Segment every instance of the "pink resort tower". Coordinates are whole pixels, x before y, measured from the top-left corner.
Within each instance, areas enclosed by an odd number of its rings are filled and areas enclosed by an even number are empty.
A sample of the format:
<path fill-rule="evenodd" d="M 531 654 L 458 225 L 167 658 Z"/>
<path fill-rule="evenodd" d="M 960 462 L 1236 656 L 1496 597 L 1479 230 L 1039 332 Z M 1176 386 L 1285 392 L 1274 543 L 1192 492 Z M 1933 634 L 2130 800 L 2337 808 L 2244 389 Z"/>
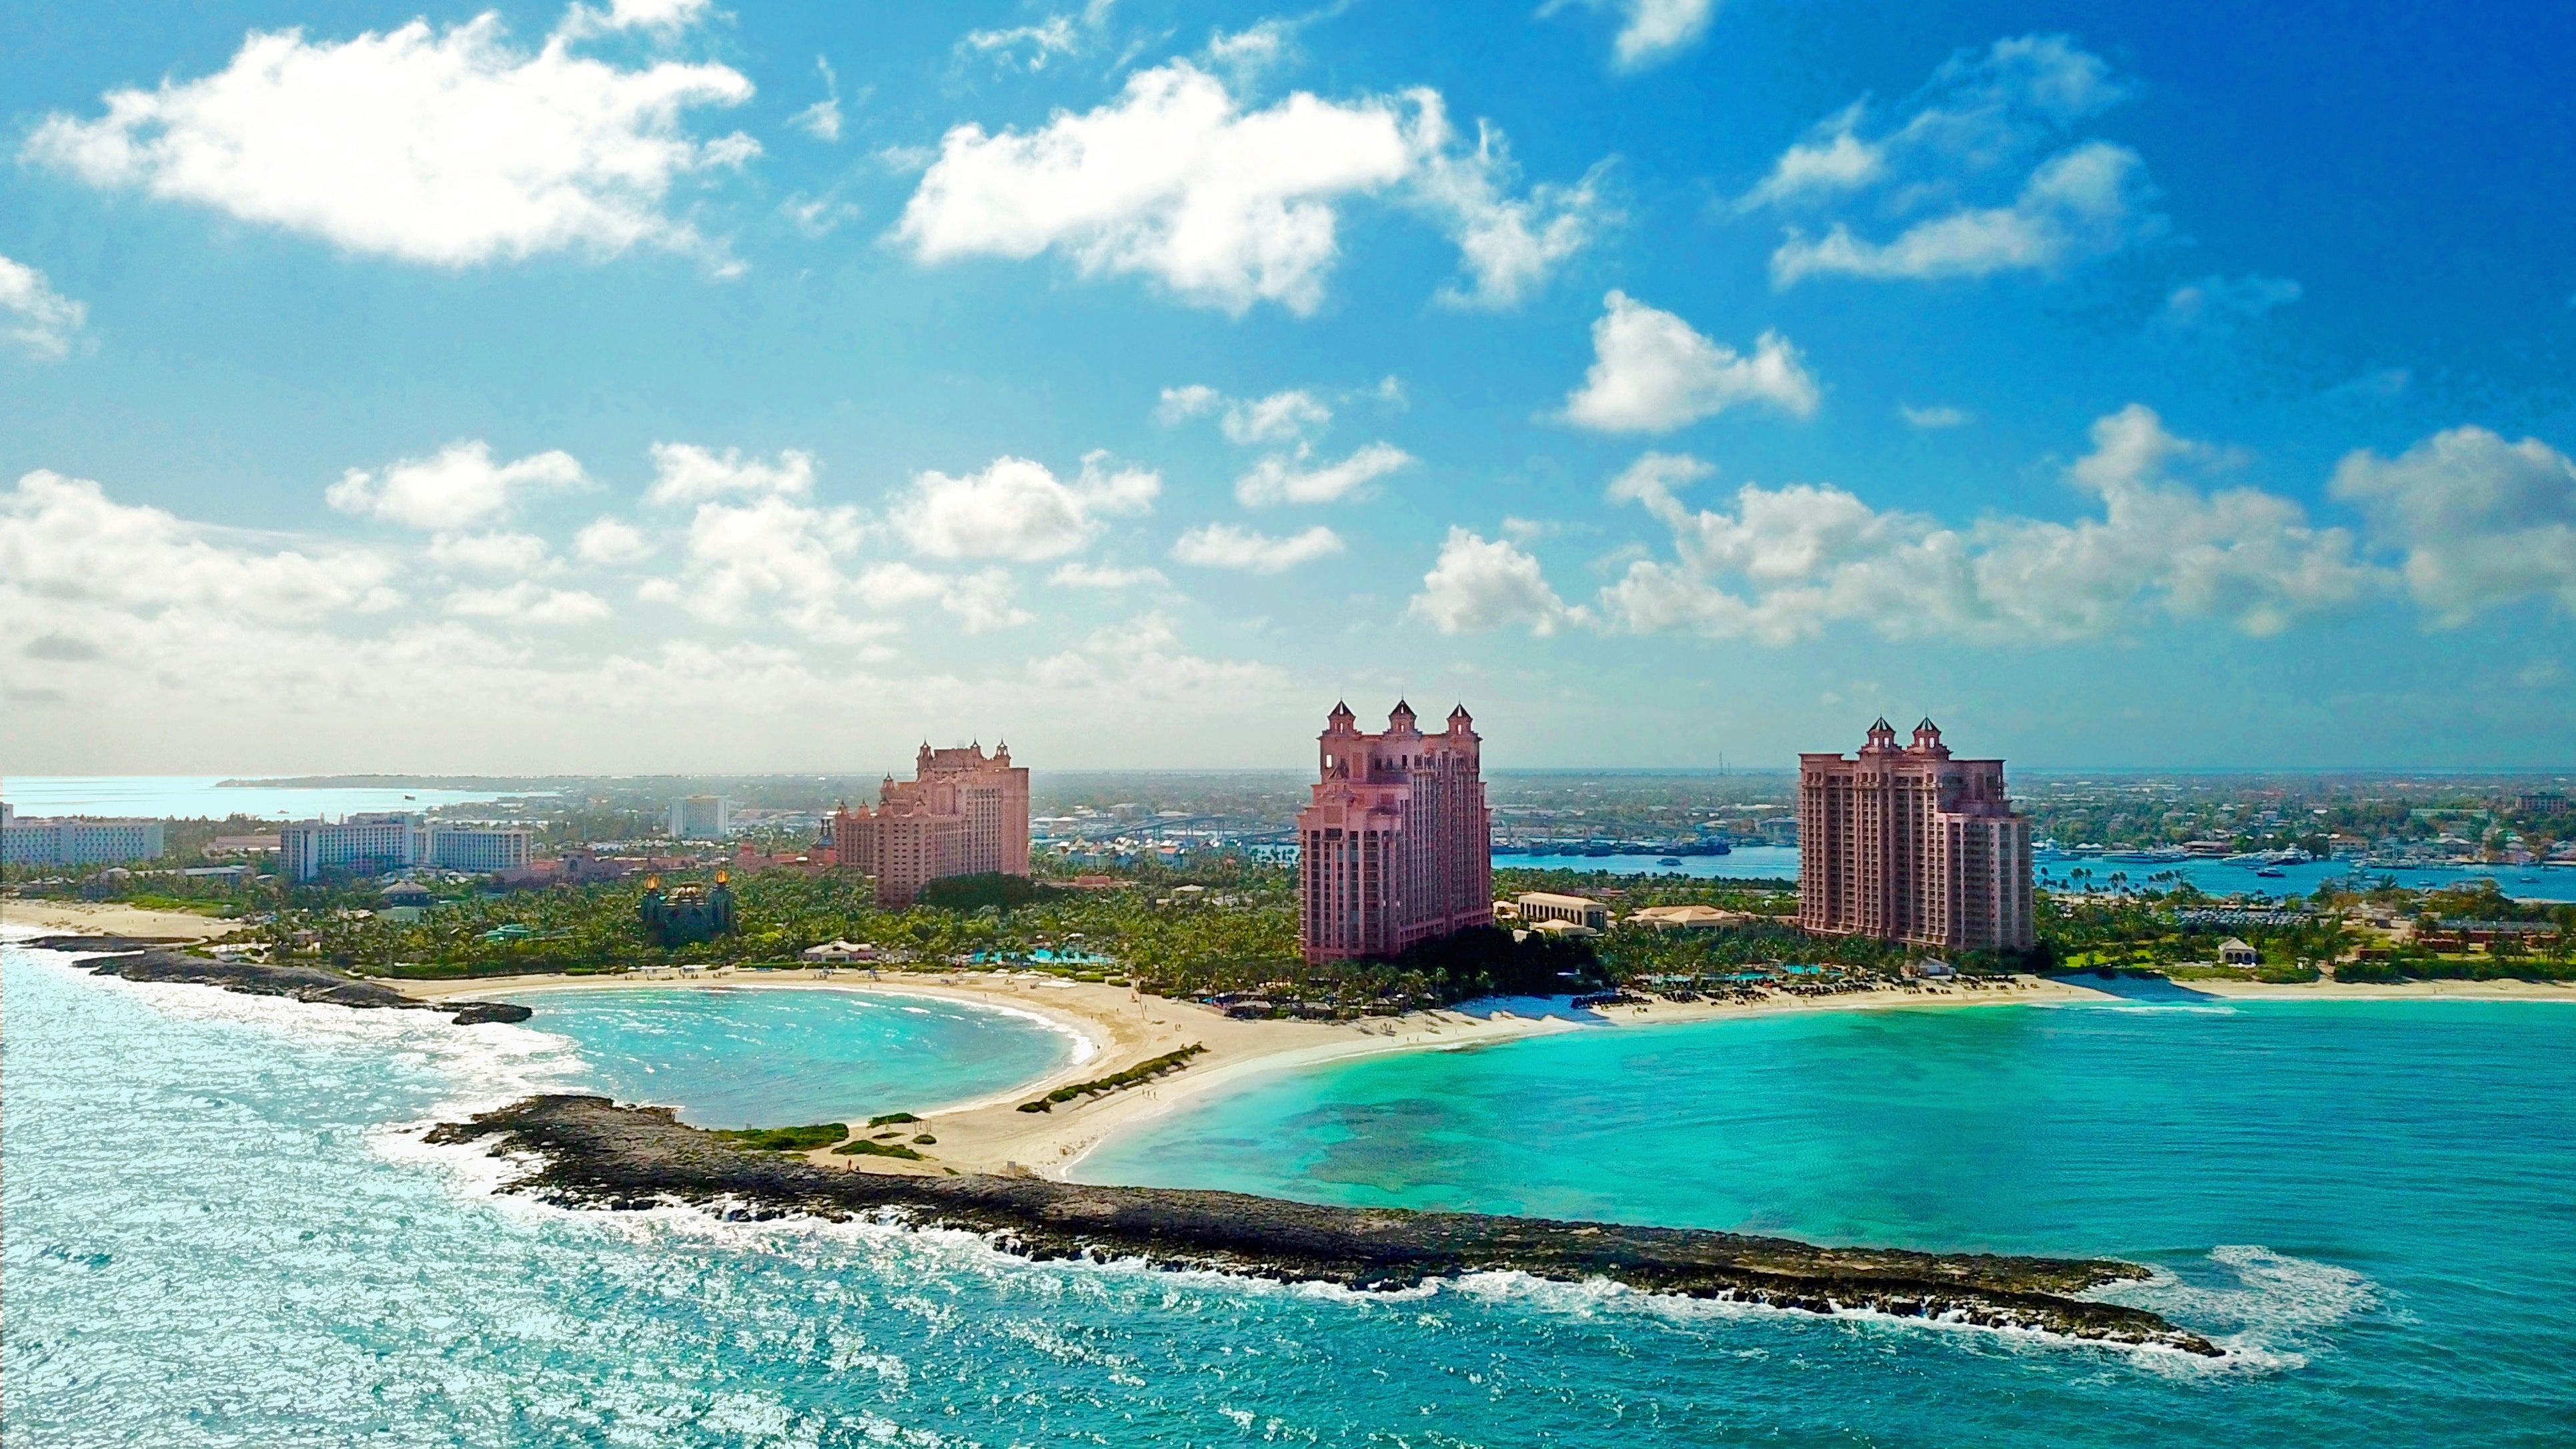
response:
<path fill-rule="evenodd" d="M 1491 921 L 1490 816 L 1480 775 L 1480 742 L 1464 704 L 1451 711 L 1444 733 L 1425 735 L 1408 705 L 1399 701 L 1383 734 L 1360 733 L 1346 704 L 1336 704 L 1319 739 L 1320 778 L 1298 820 L 1302 896 L 1301 939 L 1306 962 L 1390 957 L 1418 942 Z"/>
<path fill-rule="evenodd" d="M 840 807 L 833 816 L 833 851 L 836 864 L 873 875 L 876 903 L 884 909 L 909 907 L 931 880 L 983 873 L 1030 874 L 1029 770 L 1013 765 L 1006 742 L 989 758 L 979 745 L 935 750 L 925 742 L 917 754 L 915 780 L 901 783 L 887 776 L 875 809 Z"/>
<path fill-rule="evenodd" d="M 2030 822 L 2011 811 L 2001 759 L 1955 759 L 1928 717 L 1917 725 L 1910 746 L 1898 746 L 1895 729 L 1882 717 L 1873 724 L 1856 759 L 1837 753 L 1802 753 L 1798 802 L 1800 926 L 1810 932 L 1863 935 L 1939 949 L 2028 951 L 2035 946 Z"/>

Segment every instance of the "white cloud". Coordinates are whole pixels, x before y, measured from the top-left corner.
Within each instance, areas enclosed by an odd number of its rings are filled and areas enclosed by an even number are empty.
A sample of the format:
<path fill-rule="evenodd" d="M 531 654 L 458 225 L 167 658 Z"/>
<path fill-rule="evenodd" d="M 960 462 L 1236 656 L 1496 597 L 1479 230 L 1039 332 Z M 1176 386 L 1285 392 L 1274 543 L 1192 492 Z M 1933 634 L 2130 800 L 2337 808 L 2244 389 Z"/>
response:
<path fill-rule="evenodd" d="M 1422 591 L 1409 601 L 1408 612 L 1431 623 L 1441 634 L 1480 632 L 1514 624 L 1526 626 L 1533 635 L 1548 636 L 1569 622 L 1588 622 L 1585 610 L 1569 608 L 1546 582 L 1538 560 L 1508 540 L 1488 540 L 1465 528 L 1451 527 L 1434 567 L 1424 576 Z"/>
<path fill-rule="evenodd" d="M 698 445 L 655 442 L 650 448 L 656 475 L 645 496 L 649 504 L 691 504 L 735 494 L 810 496 L 818 467 L 812 454 L 797 450 L 782 450 L 774 463 L 764 463 L 729 447 L 720 453 Z"/>
<path fill-rule="evenodd" d="M 1243 114 L 1218 80 L 1182 61 L 1133 74 L 1119 100 L 1082 115 L 1059 112 L 1042 131 L 988 135 L 977 125 L 953 128 L 905 211 L 897 233 L 925 263 L 981 254 L 1025 258 L 1061 245 L 1090 273 L 1147 273 L 1187 298 L 1239 313 L 1261 299 L 1309 313 L 1321 302 L 1323 274 L 1336 254 L 1334 199 L 1391 185 L 1409 173 L 1412 158 L 1396 106 L 1374 99 L 1343 107 L 1302 92 L 1265 111 Z"/>
<path fill-rule="evenodd" d="M 1189 701 L 1223 697 L 1240 709 L 1248 699 L 1272 695 L 1287 682 L 1280 670 L 1266 664 L 1207 659 L 1184 652 L 1170 618 L 1160 614 L 1149 614 L 1094 632 L 1082 647 L 1032 662 L 1031 679 L 1045 690 L 1107 697 L 1128 720 L 1135 701 Z"/>
<path fill-rule="evenodd" d="M 1881 511 L 1832 485 L 1742 486 L 1728 509 L 1691 511 L 1676 491 L 1712 470 L 1695 459 L 1649 453 L 1612 484 L 1612 501 L 1639 503 L 1672 532 L 1673 561 L 1640 560 L 1602 594 L 1599 611 L 1612 625 L 1635 632 L 1677 630 L 1779 644 L 1815 637 L 1837 621 L 1861 620 L 1890 638 L 1950 636 L 1979 641 L 2071 640 L 2119 633 L 2153 612 L 2180 619 L 2217 619 L 2256 636 L 2351 607 L 2383 589 L 2386 575 L 2358 557 L 2347 531 L 2313 525 L 2293 500 L 2245 487 L 2203 492 L 2177 480 L 2177 469 L 2221 466 L 2219 451 L 2172 436 L 2150 410 L 2133 405 L 2094 424 L 2093 451 L 2068 469 L 2068 482 L 2101 511 L 2072 523 L 1995 516 L 1962 527 L 1895 510 Z"/>
<path fill-rule="evenodd" d="M 1456 152 L 1439 98 L 1425 93 L 1416 133 L 1421 162 L 1415 189 L 1421 205 L 1443 220 L 1460 251 L 1469 286 L 1445 286 L 1438 299 L 1451 306 L 1491 309 L 1514 308 L 1542 286 L 1557 267 L 1589 243 L 1609 219 L 1599 190 L 1609 162 L 1600 163 L 1571 187 L 1543 183 L 1516 197 L 1511 190 L 1516 175 L 1501 134 L 1480 120 L 1473 151 Z"/>
<path fill-rule="evenodd" d="M 959 41 L 959 49 L 989 54 L 1005 65 L 1014 65 L 1032 72 L 1043 69 L 1053 57 L 1072 53 L 1079 45 L 1072 16 L 1057 13 L 1031 25 L 970 31 Z"/>
<path fill-rule="evenodd" d="M 475 440 L 454 443 L 428 459 L 402 459 L 379 474 L 352 468 L 326 490 L 326 501 L 337 511 L 388 520 L 422 530 L 451 530 L 472 526 L 508 512 L 522 495 L 535 490 L 583 488 L 590 482 L 577 460 L 560 450 L 537 453 L 505 464 L 495 463 L 489 443 Z"/>
<path fill-rule="evenodd" d="M 496 12 L 437 32 L 425 20 L 343 42 L 308 42 L 299 30 L 251 33 L 226 70 L 202 79 L 108 93 L 105 115 L 90 121 L 57 112 L 37 126 L 22 154 L 103 187 L 130 187 L 328 240 L 351 251 L 451 267 L 573 249 L 609 256 L 642 242 L 695 251 L 706 244 L 664 205 L 676 180 L 736 166 L 759 151 L 746 135 L 698 141 L 681 124 L 689 107 L 736 105 L 752 96 L 752 83 L 725 65 L 661 62 L 633 71 L 573 54 L 560 35 L 532 54 L 508 46 Z M 696 5 L 622 6 L 612 15 L 657 17 L 635 23 L 679 23 Z"/>
<path fill-rule="evenodd" d="M 396 602 L 388 586 L 396 571 L 393 561 L 375 550 L 330 546 L 276 548 L 259 536 L 187 522 L 159 509 L 115 504 L 96 483 L 40 470 L 23 475 L 10 493 L 0 494 L 0 599 L 12 633 L 32 637 L 58 622 L 84 625 L 87 633 L 184 626 L 193 618 L 304 623 L 337 613 L 381 610 Z"/>
<path fill-rule="evenodd" d="M 1613 41 L 1614 68 L 1624 71 L 1642 70 L 1672 58 L 1704 37 L 1719 0 L 1552 0 L 1539 11 L 1542 16 L 1579 4 L 1590 10 L 1612 9 L 1621 20 Z"/>
<path fill-rule="evenodd" d="M 1103 453 L 1086 456 L 1080 477 L 1067 485 L 1038 462 L 1003 456 L 980 473 L 954 477 L 930 470 L 916 476 L 911 492 L 890 510 L 893 525 L 920 553 L 941 558 L 992 557 L 1028 562 L 1057 557 L 1081 549 L 1099 533 L 1101 516 L 1149 512 L 1162 487 L 1159 474 L 1147 470 L 1111 469 Z"/>
<path fill-rule="evenodd" d="M 1211 68 L 1226 72 L 1240 89 L 1258 79 L 1266 71 L 1288 59 L 1297 49 L 1294 37 L 1305 21 L 1272 16 L 1236 32 L 1214 31 L 1201 55 Z"/>
<path fill-rule="evenodd" d="M 774 493 L 742 505 L 710 501 L 699 506 L 688 529 L 679 583 L 647 595 L 674 598 L 699 617 L 728 625 L 747 621 L 756 603 L 774 600 L 776 617 L 798 633 L 830 642 L 864 642 L 890 631 L 890 624 L 849 619 L 841 610 L 842 595 L 850 589 L 836 562 L 856 549 L 866 533 L 853 508 L 813 509 Z"/>
<path fill-rule="evenodd" d="M 1125 569 L 1074 562 L 1060 566 L 1049 577 L 1049 583 L 1062 587 L 1116 590 L 1149 585 L 1159 586 L 1168 584 L 1168 579 L 1158 570 L 1148 567 Z"/>
<path fill-rule="evenodd" d="M 1287 389 L 1256 398 L 1232 398 L 1203 383 L 1162 389 L 1154 417 L 1164 427 L 1212 413 L 1219 415 L 1221 431 L 1228 441 L 1240 446 L 1300 443 L 1329 425 L 1335 415 L 1332 406 L 1309 389 Z M 1343 398 L 1362 396 L 1401 406 L 1401 384 L 1391 376 L 1363 394 L 1343 393 Z"/>
<path fill-rule="evenodd" d="M 69 354 L 72 338 L 85 325 L 86 306 L 54 292 L 43 272 L 0 255 L 0 339 L 39 360 L 57 360 Z"/>
<path fill-rule="evenodd" d="M 837 76 L 825 57 L 818 56 L 815 64 L 826 85 L 827 96 L 791 116 L 787 124 L 819 141 L 836 143 L 841 137 L 843 121 L 837 90 Z"/>
<path fill-rule="evenodd" d="M 956 48 L 961 56 L 970 51 L 993 59 L 998 65 L 1034 73 L 1045 69 L 1054 59 L 1079 54 L 1100 37 L 1115 0 L 1090 0 L 1079 15 L 1061 12 L 1027 25 L 974 30 L 962 37 Z"/>
<path fill-rule="evenodd" d="M 1307 450 L 1302 447 L 1293 454 L 1274 454 L 1264 457 L 1236 480 L 1235 493 L 1239 503 L 1254 507 L 1280 503 L 1311 504 L 1329 503 L 1360 494 L 1374 480 L 1412 466 L 1417 460 L 1402 450 L 1381 441 L 1364 445 L 1340 461 L 1310 468 L 1306 466 Z"/>
<path fill-rule="evenodd" d="M 673 33 L 697 22 L 706 14 L 712 0 L 614 0 L 605 12 L 577 4 L 570 7 L 556 34 L 565 38 L 579 38 L 590 34 L 639 29 Z"/>
<path fill-rule="evenodd" d="M 451 593 L 445 601 L 445 610 L 454 615 L 542 625 L 571 625 L 607 618 L 613 612 L 607 602 L 588 592 L 545 588 L 522 580 L 505 587 L 486 589 L 462 588 Z"/>
<path fill-rule="evenodd" d="M 1211 386 L 1197 384 L 1163 389 L 1155 415 L 1167 427 L 1184 419 L 1216 413 L 1224 436 L 1238 446 L 1271 446 L 1275 448 L 1236 480 L 1236 497 L 1248 507 L 1282 503 L 1325 503 L 1360 494 L 1376 479 L 1413 465 L 1418 460 L 1391 444 L 1373 441 L 1337 462 L 1315 465 L 1313 436 L 1331 424 L 1333 408 L 1307 389 L 1289 389 L 1258 398 L 1230 398 Z M 1401 385 L 1391 376 L 1366 392 L 1340 394 L 1345 399 L 1361 397 L 1399 408 L 1403 401 Z"/>
<path fill-rule="evenodd" d="M 2227 334 L 2243 324 L 2259 320 L 2275 308 L 2298 301 L 2304 292 L 2298 281 L 2249 274 L 2238 278 L 2212 275 L 2175 287 L 2156 316 L 2156 324 L 2167 332 Z"/>
<path fill-rule="evenodd" d="M 955 579 L 941 601 L 943 608 L 958 616 L 967 633 L 978 633 L 1032 622 L 1034 615 L 1014 605 L 1015 579 L 1004 569 L 990 568 Z"/>
<path fill-rule="evenodd" d="M 1783 206 L 1864 189 L 1884 178 L 1889 167 L 1885 145 L 1861 139 L 1856 130 L 1866 115 L 1866 102 L 1856 102 L 1810 131 L 1809 136 L 1784 150 L 1765 179 L 1735 205 L 1739 213 L 1767 206 Z"/>
<path fill-rule="evenodd" d="M 1972 414 L 1956 407 L 1947 405 L 1933 405 L 1920 408 L 1899 402 L 1898 413 L 1909 426 L 1919 429 L 1947 429 L 1966 425 L 1973 420 Z"/>
<path fill-rule="evenodd" d="M 1820 403 L 1819 390 L 1797 349 L 1774 330 L 1763 333 L 1748 356 L 1701 335 L 1679 316 L 1647 306 L 1615 290 L 1606 295 L 1606 311 L 1591 329 L 1596 355 L 1583 386 L 1568 396 L 1565 417 L 1578 425 L 1606 432 L 1665 432 L 1734 406 L 1760 402 L 1795 417 L 1811 417 Z"/>
<path fill-rule="evenodd" d="M 1305 435 L 1309 429 L 1330 423 L 1332 410 L 1303 390 L 1287 390 L 1257 399 L 1229 402 L 1219 426 L 1229 441 L 1241 445 L 1292 441 Z"/>
<path fill-rule="evenodd" d="M 544 540 L 525 533 L 441 534 L 432 539 L 428 552 L 432 561 L 446 568 L 491 573 L 532 574 L 546 567 L 549 552 Z"/>
<path fill-rule="evenodd" d="M 1225 397 L 1216 389 L 1203 383 L 1177 387 L 1166 387 L 1161 391 L 1155 414 L 1156 421 L 1166 427 L 1209 412 L 1223 405 Z"/>
<path fill-rule="evenodd" d="M 949 130 L 893 234 L 924 264 L 982 255 L 1024 259 L 1059 248 L 1087 273 L 1148 275 L 1183 299 L 1238 314 L 1264 300 L 1306 315 L 1322 303 L 1325 276 L 1338 254 L 1338 204 L 1412 182 L 1411 200 L 1436 215 L 1461 243 L 1477 300 L 1500 304 L 1520 295 L 1585 238 L 1590 185 L 1513 200 L 1500 191 L 1503 165 L 1499 142 L 1487 135 L 1474 153 L 1456 154 L 1439 97 L 1428 90 L 1337 103 L 1301 91 L 1264 110 L 1245 112 L 1218 78 L 1182 60 L 1132 74 L 1118 99 L 1085 113 L 1058 112 L 1038 131 L 990 134 L 972 123 Z"/>
<path fill-rule="evenodd" d="M 2148 210 L 2149 189 L 2140 157 L 2125 147 L 2094 140 L 2049 159 L 2030 175 L 2011 205 L 1963 209 L 1915 224 L 1884 245 L 1860 240 L 1839 221 L 1823 238 L 1811 240 L 1795 227 L 1772 256 L 1774 286 L 1785 288 L 1809 276 L 1837 274 L 1873 279 L 1924 279 L 1985 276 L 2009 270 L 2060 271 L 2072 264 L 2108 254 L 2161 229 L 2163 219 Z"/>
<path fill-rule="evenodd" d="M 1007 570 L 992 567 L 967 576 L 933 573 L 900 561 L 871 566 L 853 582 L 854 593 L 872 608 L 889 609 L 928 600 L 957 616 L 968 634 L 1029 623 L 1035 616 L 1014 605 L 1016 583 Z"/>
<path fill-rule="evenodd" d="M 2103 141 L 2081 141 L 2031 166 L 2028 157 L 2076 124 L 2125 98 L 2130 90 L 2104 63 L 2063 36 L 2034 35 L 1999 40 L 1982 52 L 1960 51 L 1898 120 L 1873 127 L 1866 97 L 1830 116 L 1782 153 L 1764 179 L 1739 199 L 1737 211 L 1818 207 L 1880 191 L 1880 212 L 1891 217 L 1920 216 L 1885 243 L 1870 241 L 1839 219 L 1819 238 L 1793 225 L 1771 260 L 1775 287 L 1826 273 L 1880 279 L 1980 277 L 2006 271 L 2054 273 L 2161 233 L 2166 220 L 2155 211 L 2143 161 L 2131 150 Z M 2011 198 L 1980 205 L 1970 197 L 2018 176 Z"/>
<path fill-rule="evenodd" d="M 948 670 L 908 671 L 899 710 L 887 683 L 853 667 L 853 651 L 831 650 L 809 664 L 802 650 L 751 637 L 708 643 L 652 635 L 651 627 L 556 631 L 535 626 L 593 612 L 575 591 L 528 589 L 504 615 L 448 613 L 443 589 L 419 612 L 403 611 L 388 584 L 400 571 L 391 550 L 222 528 L 115 501 L 98 484 L 37 472 L 0 489 L 0 615 L 14 635 L 46 647 L 0 651 L 0 755 L 20 769 L 50 764 L 69 774 L 127 765 L 212 774 L 236 760 L 261 770 L 358 769 L 391 757 L 449 770 L 678 769 L 710 738 L 781 769 L 810 756 L 816 718 L 893 747 L 921 709 L 973 718 L 1030 693 L 1020 669 L 965 683 Z M 1093 712 L 1104 727 L 1118 715 L 1104 698 Z M 495 602 L 469 596 L 458 602 L 471 611 Z"/>
<path fill-rule="evenodd" d="M 2362 508 L 2375 538 L 2404 551 L 2403 575 L 2410 593 L 2444 625 L 2460 625 L 2485 610 L 2528 597 L 2551 598 L 2561 610 L 2576 614 L 2576 460 L 2532 437 L 2513 444 L 2484 428 L 2462 427 L 2435 434 L 2393 459 L 2358 449 L 2341 460 L 2329 485 L 2333 496 Z"/>
<path fill-rule="evenodd" d="M 841 198 L 834 192 L 812 197 L 798 191 L 780 202 L 779 210 L 806 237 L 818 239 L 828 235 L 843 224 L 859 217 L 862 213 L 858 206 Z"/>
<path fill-rule="evenodd" d="M 1174 543 L 1173 556 L 1182 562 L 1198 566 L 1264 573 L 1282 572 L 1303 563 L 1342 552 L 1345 544 L 1330 528 L 1315 526 L 1294 535 L 1274 537 L 1228 524 L 1209 524 L 1185 533 Z"/>
<path fill-rule="evenodd" d="M 841 135 L 843 120 L 837 99 L 828 97 L 805 108 L 789 118 L 788 125 L 820 141 L 837 142 Z"/>
<path fill-rule="evenodd" d="M 653 553 L 653 546 L 640 529 L 621 520 L 611 517 L 602 517 L 585 526 L 574 538 L 574 553 L 582 562 L 605 566 L 616 566 L 637 563 Z"/>

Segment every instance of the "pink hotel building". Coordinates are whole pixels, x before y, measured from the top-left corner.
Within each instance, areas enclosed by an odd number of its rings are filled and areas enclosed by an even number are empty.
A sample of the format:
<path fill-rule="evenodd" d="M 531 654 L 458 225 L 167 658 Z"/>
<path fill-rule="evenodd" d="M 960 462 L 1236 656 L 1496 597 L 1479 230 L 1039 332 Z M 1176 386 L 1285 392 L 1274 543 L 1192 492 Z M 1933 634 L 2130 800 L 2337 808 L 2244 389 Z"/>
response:
<path fill-rule="evenodd" d="M 2013 813 L 2005 789 L 2002 760 L 1955 759 L 1928 717 L 1916 726 L 1910 746 L 1899 747 L 1895 729 L 1882 717 L 1874 723 L 1856 760 L 1838 753 L 1802 753 L 1798 802 L 1800 927 L 1811 932 L 1865 935 L 1941 949 L 2031 950 L 2034 944 L 2031 835 L 2028 820 Z"/>
<path fill-rule="evenodd" d="M 1462 704 L 1451 712 L 1444 733 L 1425 735 L 1408 705 L 1398 702 L 1382 734 L 1361 733 L 1348 706 L 1337 703 L 1319 740 L 1320 779 L 1297 818 L 1300 845 L 1301 941 L 1307 963 L 1394 955 L 1414 943 L 1491 922 L 1490 819 L 1480 775 L 1480 741 Z"/>
<path fill-rule="evenodd" d="M 873 875 L 876 902 L 882 909 L 908 908 L 932 879 L 983 873 L 1030 874 L 1029 770 L 1012 764 L 1006 743 L 988 758 L 979 746 L 935 750 L 925 742 L 917 754 L 915 780 L 901 783 L 887 776 L 875 809 L 840 807 L 833 816 L 834 863 Z"/>

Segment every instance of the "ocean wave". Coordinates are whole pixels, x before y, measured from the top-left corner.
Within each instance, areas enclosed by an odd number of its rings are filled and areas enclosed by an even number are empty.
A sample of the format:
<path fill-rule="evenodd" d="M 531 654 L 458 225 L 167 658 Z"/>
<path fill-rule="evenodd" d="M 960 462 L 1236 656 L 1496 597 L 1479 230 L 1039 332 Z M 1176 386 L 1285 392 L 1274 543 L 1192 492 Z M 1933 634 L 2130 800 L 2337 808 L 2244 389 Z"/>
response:
<path fill-rule="evenodd" d="M 2190 1278 L 2159 1266 L 2145 1282 L 2120 1285 L 2090 1295 L 2103 1301 L 2144 1308 L 2178 1322 L 2198 1325 L 2227 1355 L 2214 1366 L 2271 1372 L 2302 1369 L 2325 1344 L 2325 1331 L 2381 1306 L 2383 1295 L 2378 1285 L 2363 1273 L 2336 1264 L 2280 1253 L 2262 1245 L 2219 1245 L 2206 1254 L 2207 1279 L 2197 1272 Z"/>
<path fill-rule="evenodd" d="M 73 964 L 84 953 L 30 948 L 9 940 L 7 950 L 105 991 L 118 992 L 171 1020 L 242 1027 L 311 1047 L 386 1051 L 404 1068 L 429 1068 L 450 1090 L 419 1119 L 381 1123 L 366 1134 L 371 1147 L 388 1159 L 432 1163 L 457 1176 L 472 1196 L 487 1196 L 526 1170 L 476 1153 L 476 1161 L 419 1143 L 429 1127 L 508 1105 L 537 1093 L 575 1089 L 588 1069 L 572 1040 L 523 1025 L 493 1022 L 459 1028 L 442 1011 L 364 1009 L 228 990 L 210 983 L 134 982 L 95 974 Z"/>

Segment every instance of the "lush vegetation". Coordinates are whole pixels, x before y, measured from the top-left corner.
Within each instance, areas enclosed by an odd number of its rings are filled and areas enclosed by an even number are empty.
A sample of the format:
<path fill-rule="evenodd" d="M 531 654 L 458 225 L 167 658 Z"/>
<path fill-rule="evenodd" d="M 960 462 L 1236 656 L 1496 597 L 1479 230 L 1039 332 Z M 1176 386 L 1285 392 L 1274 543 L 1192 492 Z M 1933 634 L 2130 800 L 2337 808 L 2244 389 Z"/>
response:
<path fill-rule="evenodd" d="M 718 1130 L 711 1134 L 749 1151 L 802 1153 L 839 1143 L 849 1135 L 845 1124 L 830 1123 L 775 1128 Z"/>
<path fill-rule="evenodd" d="M 995 872 L 943 878 L 929 882 L 920 892 L 919 904 L 937 909 L 970 911 L 988 907 L 1005 910 L 1029 904 L 1038 899 L 1043 888 L 1027 877 Z"/>
<path fill-rule="evenodd" d="M 1203 1044 L 1193 1043 L 1187 1047 L 1153 1058 L 1117 1073 L 1088 1081 L 1057 1088 L 1043 1097 L 1018 1107 L 1021 1112 L 1050 1112 L 1055 1103 L 1070 1101 L 1077 1097 L 1104 1095 L 1182 1069 L 1190 1059 L 1207 1051 Z"/>
<path fill-rule="evenodd" d="M 2555 959 L 2515 954 L 2491 955 L 2445 954 L 2401 949 L 2384 958 L 2341 963 L 2336 969 L 2336 979 L 2343 982 L 2384 983 L 2425 980 L 2514 980 L 2576 983 L 2576 964 L 2567 960 L 2563 951 Z"/>

